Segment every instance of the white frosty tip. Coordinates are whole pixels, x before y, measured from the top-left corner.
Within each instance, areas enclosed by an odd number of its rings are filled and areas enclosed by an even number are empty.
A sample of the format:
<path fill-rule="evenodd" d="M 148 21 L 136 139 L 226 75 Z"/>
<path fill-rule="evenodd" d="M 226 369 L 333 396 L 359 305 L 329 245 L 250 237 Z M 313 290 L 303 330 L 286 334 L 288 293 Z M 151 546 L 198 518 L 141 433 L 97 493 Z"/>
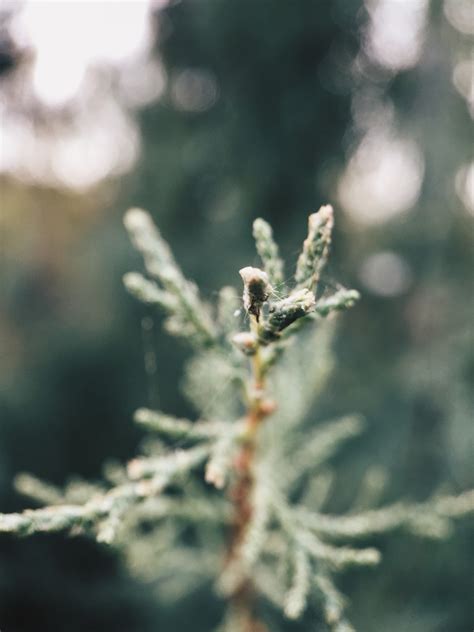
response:
<path fill-rule="evenodd" d="M 205 477 L 205 481 L 210 484 L 214 485 L 218 489 L 223 489 L 225 485 L 225 477 L 222 471 L 211 463 L 206 467 Z"/>
<path fill-rule="evenodd" d="M 142 209 L 138 208 L 130 208 L 126 213 L 124 219 L 124 224 L 127 229 L 132 232 L 139 230 L 145 230 L 152 226 L 152 221 L 150 216 L 147 212 Z"/>
<path fill-rule="evenodd" d="M 317 212 L 313 213 L 309 216 L 309 224 L 310 228 L 316 228 L 324 224 L 328 223 L 331 230 L 333 225 L 334 219 L 334 213 L 332 205 L 323 205 Z"/>
<path fill-rule="evenodd" d="M 130 272 L 123 275 L 123 282 L 125 286 L 129 289 L 134 289 L 141 288 L 143 284 L 143 277 L 140 273 Z"/>
<path fill-rule="evenodd" d="M 260 269 L 255 267 L 248 266 L 239 270 L 239 273 L 245 285 L 255 282 L 259 282 L 266 285 L 268 284 L 268 277 L 267 273 Z"/>

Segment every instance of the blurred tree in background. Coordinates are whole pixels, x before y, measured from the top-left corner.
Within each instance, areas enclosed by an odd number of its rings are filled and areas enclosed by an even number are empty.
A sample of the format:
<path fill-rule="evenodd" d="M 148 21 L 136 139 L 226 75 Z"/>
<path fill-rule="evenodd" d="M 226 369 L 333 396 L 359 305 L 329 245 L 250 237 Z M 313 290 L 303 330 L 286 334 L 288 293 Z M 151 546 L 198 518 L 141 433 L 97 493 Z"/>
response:
<path fill-rule="evenodd" d="M 121 288 L 121 274 L 132 267 L 132 255 L 121 226 L 122 213 L 129 204 L 149 207 L 165 236 L 172 241 L 185 272 L 211 294 L 221 285 L 231 282 L 236 269 L 254 262 L 249 227 L 257 214 L 271 220 L 284 254 L 295 253 L 307 213 L 326 201 L 334 204 L 337 216 L 333 263 L 325 282 L 331 286 L 333 276 L 362 291 L 363 300 L 344 323 L 337 349 L 339 364 L 322 405 L 330 415 L 356 409 L 368 417 L 370 432 L 346 452 L 331 507 L 335 511 L 348 505 L 367 466 L 384 466 L 388 481 L 383 495 L 421 500 L 440 486 L 454 493 L 474 483 L 471 463 L 474 356 L 472 340 L 473 200 L 472 137 L 468 128 L 472 111 L 472 61 L 468 60 L 472 13 L 464 0 L 342 0 L 184 1 L 155 8 L 150 23 L 154 53 L 131 64 L 97 65 L 82 92 L 90 100 L 84 104 L 48 102 L 28 94 L 33 53 L 18 40 L 17 7 L 1 13 L 0 48 L 2 143 L 8 150 L 7 124 L 25 153 L 35 153 L 21 130 L 32 128 L 34 139 L 44 139 L 38 162 L 18 171 L 3 157 L 1 206 L 0 417 L 0 495 L 2 512 L 20 509 L 22 502 L 12 489 L 13 475 L 23 469 L 60 484 L 73 473 L 95 479 L 105 459 L 131 457 L 140 438 L 131 421 L 132 409 L 148 403 L 176 413 L 187 413 L 177 382 L 185 351 L 155 331 L 153 314 L 134 305 Z M 115 555 L 88 542 L 38 536 L 29 541 L 0 540 L 0 627 L 7 632 L 38 630 L 209 630 L 208 587 L 178 611 L 158 611 L 151 591 L 129 578 Z M 345 580 L 355 626 L 363 631 L 454 632 L 473 628 L 469 602 L 472 568 L 467 531 L 458 531 L 450 541 L 435 545 L 400 536 L 378 543 L 385 562 L 375 573 L 355 572 Z M 90 145 L 77 143 L 67 153 L 60 142 L 81 125 Z M 106 39 L 107 22 L 90 23 Z M 63 58 L 69 80 L 75 68 Z M 87 48 L 87 22 L 80 36 Z M 116 162 L 105 161 L 107 147 Z"/>

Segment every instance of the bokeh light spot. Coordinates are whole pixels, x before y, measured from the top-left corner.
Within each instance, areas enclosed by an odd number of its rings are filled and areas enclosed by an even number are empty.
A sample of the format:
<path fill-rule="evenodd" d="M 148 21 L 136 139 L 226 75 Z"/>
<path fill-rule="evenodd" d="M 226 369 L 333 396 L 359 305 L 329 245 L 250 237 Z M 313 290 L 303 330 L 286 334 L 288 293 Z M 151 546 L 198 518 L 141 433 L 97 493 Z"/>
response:
<path fill-rule="evenodd" d="M 363 224 L 374 224 L 386 221 L 413 207 L 419 195 L 424 173 L 424 161 L 420 149 L 412 139 L 401 138 L 389 133 L 384 129 L 375 129 L 366 135 L 349 161 L 348 165 L 339 182 L 338 189 L 339 201 L 346 212 L 356 221 Z"/>
<path fill-rule="evenodd" d="M 388 251 L 382 251 L 371 255 L 364 260 L 359 271 L 359 277 L 365 287 L 373 293 L 385 297 L 392 297 L 397 296 L 405 292 L 409 287 L 412 281 L 412 273 L 409 265 L 401 256 L 394 252 Z"/>

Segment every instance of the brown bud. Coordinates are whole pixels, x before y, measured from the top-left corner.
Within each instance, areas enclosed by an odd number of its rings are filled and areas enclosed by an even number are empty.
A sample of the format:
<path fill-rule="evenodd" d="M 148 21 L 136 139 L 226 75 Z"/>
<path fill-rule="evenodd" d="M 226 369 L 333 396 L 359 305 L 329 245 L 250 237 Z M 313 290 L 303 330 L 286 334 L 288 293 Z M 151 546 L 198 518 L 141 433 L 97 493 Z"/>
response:
<path fill-rule="evenodd" d="M 238 349 L 240 349 L 244 354 L 248 355 L 252 355 L 256 353 L 258 342 L 256 336 L 250 332 L 239 332 L 232 337 L 232 341 Z"/>
<path fill-rule="evenodd" d="M 255 316 L 258 322 L 262 305 L 268 298 L 272 289 L 268 280 L 268 276 L 265 272 L 258 268 L 248 266 L 238 271 L 244 283 L 244 292 L 243 296 L 244 306 L 247 312 Z"/>

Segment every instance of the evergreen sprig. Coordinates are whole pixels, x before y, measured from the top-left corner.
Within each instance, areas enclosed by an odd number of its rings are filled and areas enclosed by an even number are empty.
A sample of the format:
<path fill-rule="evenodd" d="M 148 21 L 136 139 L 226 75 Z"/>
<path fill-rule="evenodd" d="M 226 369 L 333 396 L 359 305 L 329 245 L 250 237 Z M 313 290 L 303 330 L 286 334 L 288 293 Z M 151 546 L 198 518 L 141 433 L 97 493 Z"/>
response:
<path fill-rule="evenodd" d="M 350 632 L 353 628 L 346 618 L 346 600 L 335 585 L 334 576 L 351 565 L 374 566 L 381 557 L 375 547 L 355 547 L 349 543 L 400 528 L 430 539 L 449 536 L 454 520 L 474 511 L 474 490 L 454 496 L 436 496 L 420 504 L 401 502 L 382 507 L 374 507 L 383 476 L 369 476 L 352 511 L 342 516 L 323 511 L 334 475 L 328 467 L 333 454 L 347 441 L 363 432 L 366 424 L 357 414 L 317 424 L 311 413 L 318 394 L 323 390 L 332 366 L 330 344 L 334 328 L 332 315 L 354 305 L 360 295 L 354 290 L 340 289 L 331 295 L 318 295 L 320 276 L 329 255 L 334 218 L 332 206 L 324 206 L 309 218 L 308 234 L 297 262 L 294 288 L 285 289 L 283 265 L 269 225 L 262 219 L 255 220 L 253 232 L 264 269 L 247 266 L 240 271 L 244 287 L 241 301 L 233 287 L 222 288 L 215 312 L 202 300 L 195 285 L 184 277 L 168 246 L 146 212 L 135 208 L 126 213 L 125 225 L 137 250 L 143 255 L 147 276 L 135 271 L 124 276 L 125 286 L 136 298 L 165 312 L 167 331 L 188 340 L 196 352 L 186 369 L 185 392 L 200 414 L 198 420 L 180 419 L 164 412 L 140 408 L 134 421 L 156 438 L 142 454 L 123 467 L 106 468 L 107 484 L 95 485 L 75 480 L 63 490 L 24 474 L 17 478 L 17 490 L 46 507 L 13 514 L 0 514 L 0 532 L 27 535 L 38 532 L 68 531 L 71 535 L 88 534 L 100 541 L 119 547 L 131 571 L 157 586 L 157 594 L 169 603 L 196 589 L 206 578 L 215 580 L 216 590 L 228 604 L 218 629 L 222 632 L 263 632 L 267 629 L 258 609 L 258 595 L 290 619 L 298 619 L 315 607 L 333 632 Z M 242 303 L 249 327 L 241 331 L 239 315 Z"/>

